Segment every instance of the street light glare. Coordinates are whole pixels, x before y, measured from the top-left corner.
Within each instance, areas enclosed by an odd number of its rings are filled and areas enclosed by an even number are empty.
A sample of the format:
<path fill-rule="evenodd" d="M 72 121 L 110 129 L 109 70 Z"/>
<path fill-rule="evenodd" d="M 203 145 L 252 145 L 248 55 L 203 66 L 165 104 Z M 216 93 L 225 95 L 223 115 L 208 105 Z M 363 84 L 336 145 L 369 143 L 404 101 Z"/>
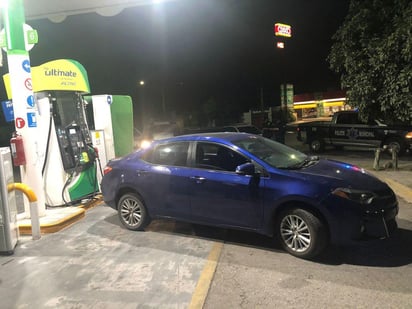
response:
<path fill-rule="evenodd" d="M 142 87 L 145 83 L 142 79 L 139 83 Z"/>

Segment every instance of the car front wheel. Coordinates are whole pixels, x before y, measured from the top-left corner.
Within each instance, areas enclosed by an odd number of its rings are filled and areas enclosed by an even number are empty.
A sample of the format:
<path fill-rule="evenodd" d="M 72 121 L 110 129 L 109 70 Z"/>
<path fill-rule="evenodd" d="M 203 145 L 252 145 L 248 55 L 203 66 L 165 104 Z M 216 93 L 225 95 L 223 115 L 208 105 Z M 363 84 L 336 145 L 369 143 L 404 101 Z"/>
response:
<path fill-rule="evenodd" d="M 324 151 L 325 145 L 323 139 L 319 138 L 313 138 L 309 143 L 309 148 L 311 152 L 315 153 L 319 153 L 323 151 Z"/>
<path fill-rule="evenodd" d="M 319 254 L 326 246 L 328 237 L 327 230 L 321 220 L 311 212 L 298 208 L 294 208 L 283 212 L 279 217 L 277 221 L 277 232 L 278 238 L 282 246 L 286 251 L 295 256 L 300 258 L 309 259 Z"/>
<path fill-rule="evenodd" d="M 139 196 L 133 193 L 129 193 L 122 196 L 119 201 L 117 206 L 119 218 L 121 222 L 127 229 L 134 230 L 142 230 L 149 224 L 150 220 L 147 210 L 143 202 Z"/>

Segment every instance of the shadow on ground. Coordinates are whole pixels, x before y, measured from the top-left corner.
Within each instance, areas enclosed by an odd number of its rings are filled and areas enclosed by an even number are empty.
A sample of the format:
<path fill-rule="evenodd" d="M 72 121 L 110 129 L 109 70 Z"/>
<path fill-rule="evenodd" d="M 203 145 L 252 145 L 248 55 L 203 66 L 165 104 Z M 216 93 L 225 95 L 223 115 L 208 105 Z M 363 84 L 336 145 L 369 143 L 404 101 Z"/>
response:
<path fill-rule="evenodd" d="M 397 267 L 412 264 L 412 230 L 399 228 L 390 239 L 380 239 L 364 241 L 359 241 L 352 245 L 342 247 L 330 246 L 319 256 L 312 262 L 329 265 L 339 265 L 344 264 L 375 267 Z M 214 227 L 179 222 L 172 220 L 154 220 L 145 231 L 160 234 L 176 235 L 182 237 L 188 237 L 213 241 L 218 241 L 235 245 L 251 247 L 286 254 L 277 241 L 270 237 L 250 232 L 235 230 L 231 230 Z M 115 225 L 122 226 L 116 214 L 106 218 L 106 221 Z M 129 231 L 122 227 L 126 233 L 140 233 L 138 232 Z M 409 225 L 409 221 L 402 224 L 402 220 L 398 221 L 403 225 Z M 156 245 L 162 246 L 159 242 Z"/>

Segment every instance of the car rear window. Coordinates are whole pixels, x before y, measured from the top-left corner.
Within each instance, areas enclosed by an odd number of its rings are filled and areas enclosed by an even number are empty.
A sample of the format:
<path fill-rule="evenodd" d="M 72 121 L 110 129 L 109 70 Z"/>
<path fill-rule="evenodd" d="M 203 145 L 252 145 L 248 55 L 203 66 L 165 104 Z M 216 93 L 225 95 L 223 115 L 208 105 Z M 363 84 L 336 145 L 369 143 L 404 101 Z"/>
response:
<path fill-rule="evenodd" d="M 175 143 L 171 143 L 161 144 L 157 146 L 151 151 L 145 154 L 142 158 L 145 161 L 154 164 L 162 165 L 179 166 L 186 166 L 187 162 L 189 143 L 187 142 L 177 142 Z"/>

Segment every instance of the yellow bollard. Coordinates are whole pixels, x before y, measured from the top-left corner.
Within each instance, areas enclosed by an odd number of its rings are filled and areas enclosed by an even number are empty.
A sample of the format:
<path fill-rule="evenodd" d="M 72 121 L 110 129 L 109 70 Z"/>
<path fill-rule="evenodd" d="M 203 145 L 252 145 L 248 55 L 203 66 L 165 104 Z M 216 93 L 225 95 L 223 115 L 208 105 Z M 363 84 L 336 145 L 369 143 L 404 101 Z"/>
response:
<path fill-rule="evenodd" d="M 39 215 L 37 205 L 37 197 L 34 192 L 28 185 L 20 183 L 13 183 L 7 185 L 8 192 L 10 192 L 14 190 L 18 190 L 24 193 L 28 199 L 30 203 L 30 213 L 32 229 L 32 240 L 36 240 L 41 238 L 40 226 Z"/>

